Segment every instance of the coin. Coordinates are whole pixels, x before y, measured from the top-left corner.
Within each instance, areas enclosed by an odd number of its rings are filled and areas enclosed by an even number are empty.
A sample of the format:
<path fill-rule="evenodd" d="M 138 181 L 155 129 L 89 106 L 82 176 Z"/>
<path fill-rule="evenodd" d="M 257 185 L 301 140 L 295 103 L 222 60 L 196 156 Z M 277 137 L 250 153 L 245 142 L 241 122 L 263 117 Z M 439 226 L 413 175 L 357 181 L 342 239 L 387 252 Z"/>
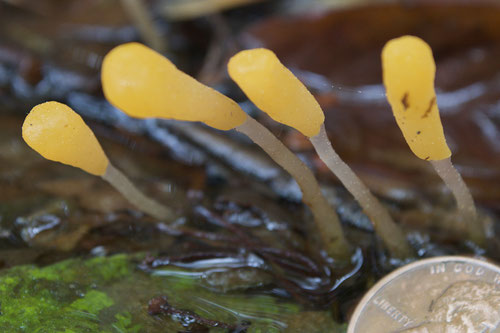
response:
<path fill-rule="evenodd" d="M 383 333 L 387 332 L 422 333 L 454 332 L 481 333 L 500 332 L 500 267 L 477 259 L 455 256 L 447 256 L 421 260 L 400 268 L 391 273 L 378 282 L 363 298 L 356 308 L 348 327 L 347 333 Z"/>

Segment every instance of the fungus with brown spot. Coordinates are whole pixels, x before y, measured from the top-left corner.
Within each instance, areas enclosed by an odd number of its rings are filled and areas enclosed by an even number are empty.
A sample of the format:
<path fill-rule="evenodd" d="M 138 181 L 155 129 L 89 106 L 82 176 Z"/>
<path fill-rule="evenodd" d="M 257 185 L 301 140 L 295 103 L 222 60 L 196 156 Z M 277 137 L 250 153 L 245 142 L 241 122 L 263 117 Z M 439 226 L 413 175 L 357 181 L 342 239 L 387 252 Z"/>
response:
<path fill-rule="evenodd" d="M 461 176 L 451 162 L 451 152 L 446 142 L 437 104 L 434 83 L 436 67 L 430 46 L 420 38 L 412 36 L 405 36 L 388 41 L 382 51 L 383 80 L 386 88 L 387 96 L 397 123 L 401 130 L 405 139 L 413 153 L 418 157 L 431 163 L 436 171 L 454 195 L 463 227 L 466 231 L 469 238 L 479 244 L 483 244 L 485 239 L 485 232 L 484 227 L 477 217 L 476 208 L 471 194 Z"/>

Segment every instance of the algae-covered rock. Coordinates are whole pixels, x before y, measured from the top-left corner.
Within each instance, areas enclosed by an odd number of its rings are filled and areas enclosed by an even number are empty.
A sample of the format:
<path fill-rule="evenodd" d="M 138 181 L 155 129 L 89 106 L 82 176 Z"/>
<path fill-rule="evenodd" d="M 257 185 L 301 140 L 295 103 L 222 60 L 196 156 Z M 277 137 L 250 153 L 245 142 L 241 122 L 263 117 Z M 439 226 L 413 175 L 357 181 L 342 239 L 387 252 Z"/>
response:
<path fill-rule="evenodd" d="M 0 273 L 0 332 L 58 333 L 105 332 L 111 333 L 140 332 L 175 332 L 185 330 L 191 323 L 185 322 L 180 317 L 164 315 L 150 316 L 147 308 L 149 300 L 160 295 L 167 296 L 171 305 L 178 309 L 186 310 L 201 317 L 237 326 L 242 324 L 249 325 L 247 332 L 281 332 L 302 313 L 300 306 L 290 301 L 267 295 L 236 293 L 226 293 L 214 292 L 203 286 L 203 276 L 208 272 L 203 272 L 170 266 L 166 266 L 148 273 L 142 271 L 136 268 L 141 256 L 116 255 L 109 257 L 96 257 L 88 260 L 72 259 L 42 268 L 31 266 L 18 266 Z M 210 332 L 223 332 L 228 331 L 220 328 L 210 328 Z M 334 327 L 331 320 L 327 320 L 327 328 Z"/>
<path fill-rule="evenodd" d="M 105 290 L 114 283 L 121 281 L 131 276 L 132 267 L 126 256 L 120 255 L 108 258 L 99 257 L 91 259 L 85 262 L 79 259 L 64 261 L 46 268 L 39 268 L 32 266 L 19 266 L 4 272 L 0 277 L 0 294 L 1 304 L 0 327 L 2 332 L 113 332 L 112 327 L 115 322 L 104 323 L 100 315 L 102 311 L 111 307 L 118 301 Z M 123 320 L 118 316 L 115 324 L 122 324 Z"/>

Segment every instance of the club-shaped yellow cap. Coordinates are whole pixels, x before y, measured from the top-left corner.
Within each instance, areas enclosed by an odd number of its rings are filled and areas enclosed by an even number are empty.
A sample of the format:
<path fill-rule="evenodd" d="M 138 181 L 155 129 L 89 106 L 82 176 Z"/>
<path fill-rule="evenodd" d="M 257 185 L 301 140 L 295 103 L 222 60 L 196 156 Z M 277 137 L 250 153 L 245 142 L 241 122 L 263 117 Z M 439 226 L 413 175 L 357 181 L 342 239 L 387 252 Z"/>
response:
<path fill-rule="evenodd" d="M 139 43 L 128 43 L 116 47 L 105 56 L 102 67 L 102 84 L 104 93 L 109 102 L 129 115 L 138 118 L 163 118 L 190 121 L 200 121 L 212 127 L 222 130 L 230 130 L 242 124 L 248 118 L 237 103 L 213 89 L 202 84 L 176 68 L 168 59 L 151 49 Z"/>
<path fill-rule="evenodd" d="M 387 98 L 391 106 L 397 122 L 410 148 L 417 157 L 426 160 L 441 160 L 452 156 L 445 139 L 439 113 L 434 86 L 435 72 L 435 64 L 431 49 L 427 43 L 418 37 L 410 36 L 404 36 L 389 41 L 382 50 L 383 81 L 386 88 Z"/>
<path fill-rule="evenodd" d="M 228 65 L 229 74 L 254 104 L 276 121 L 292 127 L 309 137 L 314 136 L 319 133 L 320 127 L 324 120 L 324 113 L 314 97 L 292 72 L 285 67 L 271 50 L 261 48 L 242 51 L 231 58 Z"/>
<path fill-rule="evenodd" d="M 66 105 L 58 102 L 47 102 L 38 105 L 33 108 L 27 116 L 22 127 L 22 136 L 26 143 L 45 158 L 83 169 L 85 171 L 92 174 L 102 176 L 105 172 L 109 162 L 94 134 L 79 115 Z"/>

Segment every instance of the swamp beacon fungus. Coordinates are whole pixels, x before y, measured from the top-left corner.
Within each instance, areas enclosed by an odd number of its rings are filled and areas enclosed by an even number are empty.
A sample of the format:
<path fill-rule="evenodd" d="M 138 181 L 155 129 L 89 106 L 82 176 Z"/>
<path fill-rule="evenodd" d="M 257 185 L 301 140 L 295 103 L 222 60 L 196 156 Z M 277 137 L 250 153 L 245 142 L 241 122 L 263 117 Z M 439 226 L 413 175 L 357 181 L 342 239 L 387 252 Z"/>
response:
<path fill-rule="evenodd" d="M 230 130 L 244 123 L 247 117 L 245 112 L 241 109 L 237 103 L 211 88 L 204 85 L 176 68 L 174 64 L 157 52 L 139 43 L 127 43 L 119 46 L 110 51 L 103 60 L 102 71 L 102 84 L 104 93 L 109 102 L 129 115 L 136 118 L 168 118 L 187 121 L 199 121 L 220 130 Z"/>
<path fill-rule="evenodd" d="M 388 212 L 341 158 L 333 149 L 324 128 L 324 114 L 320 106 L 312 95 L 293 73 L 284 66 L 273 52 L 267 49 L 253 49 L 240 52 L 231 58 L 228 65 L 229 74 L 252 102 L 263 111 L 275 120 L 296 129 L 309 138 L 319 156 L 323 161 L 355 198 L 373 223 L 375 231 L 381 237 L 389 251 L 395 256 L 402 258 L 411 256 L 412 252 L 402 231 L 394 222 Z"/>
<path fill-rule="evenodd" d="M 139 43 L 129 43 L 117 47 L 110 51 L 104 59 L 102 69 L 102 85 L 105 96 L 109 102 L 129 115 L 138 118 L 159 118 L 202 122 L 221 131 L 234 129 L 246 135 L 264 150 L 270 157 L 296 180 L 303 194 L 303 200 L 311 209 L 324 247 L 328 254 L 334 257 L 345 259 L 349 257 L 350 249 L 344 237 L 339 220 L 335 212 L 322 194 L 319 186 L 311 170 L 266 128 L 245 113 L 236 102 L 213 89 L 204 85 L 176 68 L 174 64 L 157 52 Z"/>
<path fill-rule="evenodd" d="M 120 192 L 127 200 L 146 213 L 158 219 L 172 220 L 173 214 L 169 209 L 148 198 L 143 194 L 117 169 L 111 164 L 93 133 L 80 116 L 65 104 L 51 101 L 35 106 L 26 117 L 22 129 L 22 136 L 27 144 L 45 158 L 51 160 L 79 168 L 91 174 L 102 177 Z"/>
<path fill-rule="evenodd" d="M 484 229 L 477 219 L 476 209 L 471 195 L 461 176 L 451 163 L 451 152 L 446 142 L 440 118 L 434 85 L 436 67 L 430 46 L 420 38 L 412 36 L 404 36 L 388 41 L 382 50 L 383 79 L 388 99 L 397 123 L 401 130 L 405 139 L 413 153 L 419 158 L 430 162 L 454 195 L 462 221 L 471 239 L 480 244 L 484 241 L 485 235 Z"/>

